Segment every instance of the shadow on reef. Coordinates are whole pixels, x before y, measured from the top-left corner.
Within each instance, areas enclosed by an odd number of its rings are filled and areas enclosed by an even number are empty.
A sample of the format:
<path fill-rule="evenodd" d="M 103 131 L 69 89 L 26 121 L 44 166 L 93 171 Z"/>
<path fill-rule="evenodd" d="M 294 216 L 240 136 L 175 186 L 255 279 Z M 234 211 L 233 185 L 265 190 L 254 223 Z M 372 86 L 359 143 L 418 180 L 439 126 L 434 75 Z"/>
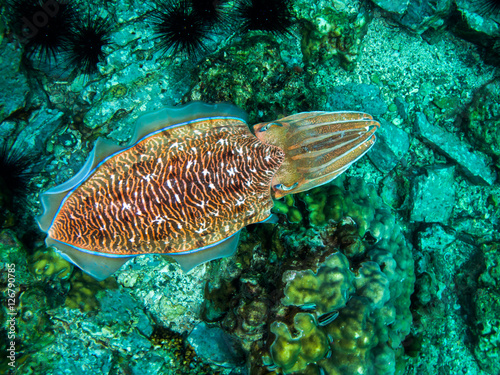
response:
<path fill-rule="evenodd" d="M 395 374 L 404 369 L 405 359 L 402 341 L 410 331 L 411 315 L 409 307 L 415 279 L 411 252 L 393 216 L 378 196 L 374 187 L 366 185 L 360 180 L 346 180 L 348 190 L 336 185 L 328 185 L 297 196 L 309 208 L 306 226 L 289 222 L 273 227 L 265 225 L 254 228 L 242 242 L 236 265 L 222 271 L 222 276 L 207 283 L 202 318 L 212 326 L 218 326 L 239 339 L 241 346 L 248 354 L 248 364 L 251 374 L 279 373 L 324 374 Z"/>

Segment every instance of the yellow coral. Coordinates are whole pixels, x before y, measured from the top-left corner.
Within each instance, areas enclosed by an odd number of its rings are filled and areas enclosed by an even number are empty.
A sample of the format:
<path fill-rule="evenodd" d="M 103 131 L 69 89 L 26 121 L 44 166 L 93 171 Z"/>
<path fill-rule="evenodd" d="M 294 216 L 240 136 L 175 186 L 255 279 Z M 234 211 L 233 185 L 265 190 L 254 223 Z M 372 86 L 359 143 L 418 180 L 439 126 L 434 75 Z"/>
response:
<path fill-rule="evenodd" d="M 289 328 L 285 323 L 279 322 L 274 322 L 271 326 L 271 331 L 277 336 L 271 347 L 271 355 L 274 363 L 282 368 L 285 374 L 300 371 L 306 368 L 310 363 L 314 363 L 323 358 L 327 354 L 329 347 L 327 336 L 318 328 L 314 318 L 311 314 L 303 313 L 297 313 L 294 318 L 294 327 L 299 333 L 296 337 L 292 337 Z"/>
<path fill-rule="evenodd" d="M 274 205 L 273 212 L 287 215 L 288 221 L 294 223 L 298 223 L 302 221 L 302 215 L 300 211 L 295 206 L 295 202 L 293 197 L 294 196 L 290 194 L 279 200 L 274 200 Z"/>
<path fill-rule="evenodd" d="M 73 270 L 73 266 L 59 255 L 53 248 L 42 248 L 33 253 L 32 270 L 38 279 L 43 279 L 58 278 L 62 280 L 68 279 L 71 275 Z"/>
<path fill-rule="evenodd" d="M 354 290 L 352 283 L 354 276 L 349 269 L 349 263 L 346 257 L 342 254 L 338 252 L 328 257 L 315 274 L 312 270 L 298 271 L 289 271 L 284 274 L 283 280 L 288 283 L 285 289 L 285 297 L 283 300 L 283 305 L 303 305 L 314 306 L 316 311 L 319 315 L 325 314 L 344 306 L 350 293 Z"/>

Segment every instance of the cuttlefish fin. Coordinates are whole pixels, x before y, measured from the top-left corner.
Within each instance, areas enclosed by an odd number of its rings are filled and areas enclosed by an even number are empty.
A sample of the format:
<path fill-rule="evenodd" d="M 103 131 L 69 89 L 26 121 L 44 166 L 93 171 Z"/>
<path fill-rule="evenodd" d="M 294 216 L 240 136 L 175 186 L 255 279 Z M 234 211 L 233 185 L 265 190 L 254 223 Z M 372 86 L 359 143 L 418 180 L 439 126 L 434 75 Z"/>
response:
<path fill-rule="evenodd" d="M 46 241 L 47 246 L 54 246 L 61 256 L 66 260 L 76 265 L 86 273 L 101 281 L 105 279 L 118 270 L 120 267 L 134 256 L 116 257 L 111 257 L 103 256 L 101 252 L 97 255 L 80 250 L 61 242 L 48 237 Z"/>
<path fill-rule="evenodd" d="M 232 256 L 236 252 L 240 234 L 240 230 L 228 238 L 212 246 L 194 250 L 187 253 L 179 254 L 169 254 L 165 256 L 173 257 L 172 258 L 179 263 L 183 271 L 188 272 L 196 266 L 214 259 Z"/>
<path fill-rule="evenodd" d="M 275 198 L 280 198 L 287 194 L 302 192 L 329 182 L 341 174 L 366 153 L 374 144 L 376 140 L 375 132 L 381 125 L 369 115 L 361 112 L 305 112 L 286 117 L 272 122 L 256 124 L 253 128 L 257 138 L 261 141 L 281 148 L 285 154 L 285 160 L 272 179 L 272 192 Z"/>

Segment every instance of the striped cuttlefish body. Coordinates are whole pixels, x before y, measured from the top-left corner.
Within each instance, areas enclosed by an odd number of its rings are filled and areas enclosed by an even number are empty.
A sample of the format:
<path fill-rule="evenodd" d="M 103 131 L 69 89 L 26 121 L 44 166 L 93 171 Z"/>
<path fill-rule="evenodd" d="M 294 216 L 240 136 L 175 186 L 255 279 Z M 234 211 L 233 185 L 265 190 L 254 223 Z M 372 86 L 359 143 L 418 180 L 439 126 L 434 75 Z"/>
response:
<path fill-rule="evenodd" d="M 70 180 L 43 193 L 41 199 L 44 211 L 37 219 L 40 228 L 47 233 L 46 244 L 54 247 L 67 259 L 89 274 L 101 280 L 109 276 L 131 258 L 143 254 L 162 254 L 172 256 L 186 271 L 203 262 L 233 254 L 237 247 L 240 230 L 249 224 L 268 221 L 271 217 L 272 199 L 307 190 L 331 181 L 367 152 L 375 142 L 375 132 L 379 125 L 370 115 L 358 112 L 311 112 L 295 114 L 276 121 L 254 125 L 252 135 L 245 121 L 246 113 L 229 104 L 212 105 L 196 102 L 179 107 L 163 109 L 144 116 L 138 120 L 133 138 L 127 146 L 120 146 L 105 140 L 99 139 L 82 169 Z"/>

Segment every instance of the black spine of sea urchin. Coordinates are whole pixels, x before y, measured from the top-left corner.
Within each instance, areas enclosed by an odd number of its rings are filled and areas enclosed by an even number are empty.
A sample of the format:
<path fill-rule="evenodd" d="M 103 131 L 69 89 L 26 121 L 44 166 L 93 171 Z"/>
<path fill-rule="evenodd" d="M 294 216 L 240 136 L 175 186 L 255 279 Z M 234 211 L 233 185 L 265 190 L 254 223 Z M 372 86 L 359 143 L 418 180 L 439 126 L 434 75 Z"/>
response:
<path fill-rule="evenodd" d="M 500 0 L 472 0 L 473 5 L 476 10 L 477 13 L 484 17 L 495 17 L 499 16 L 500 12 Z"/>
<path fill-rule="evenodd" d="M 23 44 L 26 55 L 30 58 L 34 57 L 44 61 L 48 61 L 57 60 L 57 54 L 63 51 L 67 48 L 68 42 L 71 35 L 73 26 L 77 18 L 75 7 L 71 1 L 65 0 L 8 0 L 7 5 L 10 16 L 10 23 L 11 27 Z"/>
<path fill-rule="evenodd" d="M 194 13 L 206 24 L 210 26 L 214 26 L 221 23 L 226 21 L 227 17 L 226 10 L 224 4 L 228 0 L 190 0 L 191 5 Z"/>
<path fill-rule="evenodd" d="M 87 18 L 76 23 L 72 34 L 69 40 L 68 47 L 69 62 L 76 67 L 85 75 L 89 75 L 97 71 L 97 63 L 104 59 L 104 54 L 103 47 L 110 43 L 109 32 L 110 34 L 111 25 L 108 21 L 100 18 L 92 18 L 89 13 Z"/>
<path fill-rule="evenodd" d="M 3 197 L 7 197 L 9 202 L 15 197 L 24 199 L 29 192 L 27 187 L 32 176 L 28 169 L 33 163 L 29 155 L 25 155 L 18 149 L 9 149 L 5 143 L 0 148 L 0 193 Z"/>
<path fill-rule="evenodd" d="M 240 28 L 242 32 L 254 30 L 259 30 L 268 32 L 278 35 L 289 34 L 292 26 L 291 0 L 241 0 L 236 9 L 236 15 L 240 22 Z"/>
<path fill-rule="evenodd" d="M 165 53 L 170 51 L 174 53 L 180 52 L 184 52 L 191 56 L 196 56 L 202 51 L 207 49 L 205 43 L 210 27 L 193 9 L 187 0 L 176 1 L 170 0 L 158 3 L 156 8 L 152 13 L 152 19 L 155 26 L 155 38 L 159 43 L 159 47 Z"/>

